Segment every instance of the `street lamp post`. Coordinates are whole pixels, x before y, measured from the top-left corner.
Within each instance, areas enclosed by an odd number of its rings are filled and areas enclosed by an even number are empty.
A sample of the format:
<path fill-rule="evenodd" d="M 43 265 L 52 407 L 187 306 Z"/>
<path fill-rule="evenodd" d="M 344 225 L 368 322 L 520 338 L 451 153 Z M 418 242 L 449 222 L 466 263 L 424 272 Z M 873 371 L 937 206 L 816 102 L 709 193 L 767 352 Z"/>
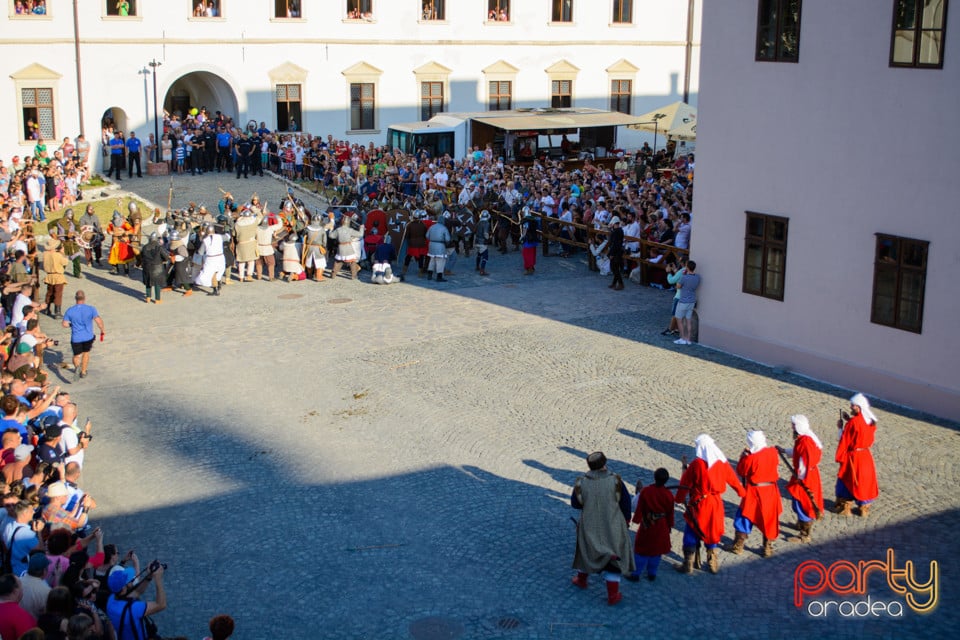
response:
<path fill-rule="evenodd" d="M 160 148 L 159 125 L 157 93 L 157 81 L 156 77 L 157 69 L 162 63 L 154 59 L 147 65 L 151 66 L 153 78 L 153 87 L 155 131 L 155 137 L 154 141 L 155 147 L 155 153 L 154 162 L 160 162 Z"/>
<path fill-rule="evenodd" d="M 660 119 L 666 117 L 666 114 L 661 113 L 653 114 L 653 121 L 655 125 L 655 133 L 654 142 L 653 153 L 655 156 L 657 149 L 657 141 L 658 127 Z"/>

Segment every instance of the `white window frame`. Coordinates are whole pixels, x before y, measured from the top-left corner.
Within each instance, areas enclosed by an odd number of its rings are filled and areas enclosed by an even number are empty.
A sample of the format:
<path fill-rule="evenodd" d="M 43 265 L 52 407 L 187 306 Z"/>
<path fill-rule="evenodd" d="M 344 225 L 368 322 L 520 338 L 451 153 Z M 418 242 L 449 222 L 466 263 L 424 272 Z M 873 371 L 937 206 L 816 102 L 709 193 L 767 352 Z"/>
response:
<path fill-rule="evenodd" d="M 17 138 L 20 145 L 36 145 L 35 141 L 24 138 L 25 124 L 23 113 L 22 89 L 50 89 L 52 93 L 53 125 L 53 134 L 48 138 L 44 136 L 44 140 L 50 140 L 55 142 L 61 138 L 60 134 L 63 130 L 59 104 L 59 84 L 61 75 L 38 64 L 34 64 L 12 75 L 16 97 L 17 121 L 18 131 Z"/>
<path fill-rule="evenodd" d="M 375 135 L 381 133 L 380 106 L 380 81 L 383 71 L 365 62 L 362 61 L 341 72 L 345 80 L 344 90 L 345 94 L 345 131 L 346 135 L 363 134 Z M 351 128 L 351 84 L 374 84 L 374 129 L 370 130 L 364 129 L 356 130 Z"/>
<path fill-rule="evenodd" d="M 8 0 L 9 17 L 16 20 L 33 21 L 48 21 L 53 19 L 51 8 L 51 4 L 53 0 L 46 0 L 46 4 L 47 12 L 42 15 L 36 15 L 32 14 L 26 15 L 17 15 L 15 12 L 16 0 Z"/>

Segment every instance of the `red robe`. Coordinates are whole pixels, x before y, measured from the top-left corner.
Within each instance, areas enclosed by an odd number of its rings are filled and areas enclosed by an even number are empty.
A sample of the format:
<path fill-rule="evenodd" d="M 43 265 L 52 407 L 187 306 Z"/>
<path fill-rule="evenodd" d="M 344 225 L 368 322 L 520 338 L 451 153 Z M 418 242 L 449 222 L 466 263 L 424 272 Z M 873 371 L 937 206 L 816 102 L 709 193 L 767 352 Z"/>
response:
<path fill-rule="evenodd" d="M 860 413 L 850 419 L 844 427 L 834 460 L 841 465 L 837 476 L 857 501 L 871 501 L 878 496 L 879 492 L 874 461 L 869 449 L 874 443 L 876 425 L 868 424 Z"/>
<path fill-rule="evenodd" d="M 760 529 L 766 539 L 776 539 L 779 534 L 779 516 L 782 511 L 782 502 L 777 484 L 779 457 L 775 447 L 766 447 L 755 453 L 744 452 L 737 465 L 737 473 L 744 481 L 746 492 L 741 501 L 740 510 L 742 514 Z"/>
<path fill-rule="evenodd" d="M 724 509 L 722 495 L 728 484 L 742 497 L 745 492 L 728 462 L 717 462 L 708 469 L 705 461 L 697 457 L 682 474 L 680 481 L 680 487 L 674 500 L 678 503 L 685 503 L 689 493 L 689 501 L 684 517 L 691 527 L 706 544 L 719 544 L 724 532 Z"/>
<path fill-rule="evenodd" d="M 670 534 L 674 524 L 674 496 L 669 489 L 651 484 L 643 488 L 638 496 L 637 507 L 631 522 L 639 525 L 635 538 L 634 553 L 644 556 L 654 556 L 669 553 L 671 549 Z"/>
<path fill-rule="evenodd" d="M 824 513 L 823 496 L 819 465 L 822 455 L 822 451 L 811 437 L 805 435 L 795 439 L 793 455 L 793 465 L 796 472 L 787 485 L 787 492 L 798 501 L 805 514 L 812 517 Z M 803 486 L 807 487 L 813 495 L 819 511 L 813 509 L 810 498 L 804 490 Z M 805 477 L 801 480 L 796 474 L 800 473 L 801 467 L 807 471 Z"/>

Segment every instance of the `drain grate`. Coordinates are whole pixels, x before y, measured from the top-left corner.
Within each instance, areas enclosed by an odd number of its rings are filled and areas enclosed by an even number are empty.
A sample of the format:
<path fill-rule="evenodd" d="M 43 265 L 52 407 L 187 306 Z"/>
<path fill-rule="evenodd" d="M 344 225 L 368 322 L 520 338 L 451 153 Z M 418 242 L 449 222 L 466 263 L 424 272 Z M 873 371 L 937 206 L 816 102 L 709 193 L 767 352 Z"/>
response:
<path fill-rule="evenodd" d="M 461 637 L 465 629 L 462 624 L 454 620 L 438 617 L 428 617 L 415 621 L 410 624 L 409 630 L 411 635 L 414 640 L 455 640 Z"/>
<path fill-rule="evenodd" d="M 517 629 L 522 626 L 522 622 L 518 618 L 510 616 L 500 618 L 497 622 L 497 627 L 501 629 L 508 630 L 512 630 Z"/>
<path fill-rule="evenodd" d="M 327 301 L 328 304 L 343 304 L 352 302 L 352 299 L 348 298 L 334 298 Z"/>

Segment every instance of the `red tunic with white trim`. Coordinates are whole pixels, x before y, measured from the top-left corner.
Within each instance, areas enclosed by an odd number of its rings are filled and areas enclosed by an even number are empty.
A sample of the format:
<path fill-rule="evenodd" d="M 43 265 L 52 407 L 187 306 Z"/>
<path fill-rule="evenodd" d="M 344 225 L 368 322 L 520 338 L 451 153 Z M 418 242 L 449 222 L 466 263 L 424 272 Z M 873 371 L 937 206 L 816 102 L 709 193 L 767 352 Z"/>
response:
<path fill-rule="evenodd" d="M 793 462 L 795 473 L 787 485 L 787 491 L 793 498 L 797 500 L 804 513 L 811 517 L 815 517 L 817 513 L 824 513 L 822 484 L 819 467 L 822 456 L 822 451 L 811 437 L 802 434 L 794 443 Z M 819 511 L 815 512 L 809 496 L 802 486 L 807 487 L 813 495 Z"/>
<path fill-rule="evenodd" d="M 871 501 L 879 495 L 879 491 L 874 461 L 870 448 L 873 444 L 876 428 L 875 424 L 868 424 L 860 413 L 850 418 L 844 427 L 834 460 L 841 465 L 837 476 L 857 501 Z"/>
<path fill-rule="evenodd" d="M 719 544 L 724 532 L 724 509 L 722 495 L 728 485 L 736 491 L 739 496 L 744 496 L 744 489 L 728 462 L 717 462 L 708 469 L 705 461 L 697 457 L 682 474 L 680 481 L 680 487 L 674 501 L 678 503 L 686 503 L 689 494 L 689 500 L 684 518 L 706 544 Z"/>
<path fill-rule="evenodd" d="M 742 515 L 759 528 L 767 539 L 775 539 L 779 534 L 779 516 L 782 511 L 782 502 L 777 485 L 779 456 L 775 447 L 766 447 L 755 453 L 744 452 L 737 465 L 737 473 L 744 481 L 746 492 L 742 499 L 740 507 Z"/>

